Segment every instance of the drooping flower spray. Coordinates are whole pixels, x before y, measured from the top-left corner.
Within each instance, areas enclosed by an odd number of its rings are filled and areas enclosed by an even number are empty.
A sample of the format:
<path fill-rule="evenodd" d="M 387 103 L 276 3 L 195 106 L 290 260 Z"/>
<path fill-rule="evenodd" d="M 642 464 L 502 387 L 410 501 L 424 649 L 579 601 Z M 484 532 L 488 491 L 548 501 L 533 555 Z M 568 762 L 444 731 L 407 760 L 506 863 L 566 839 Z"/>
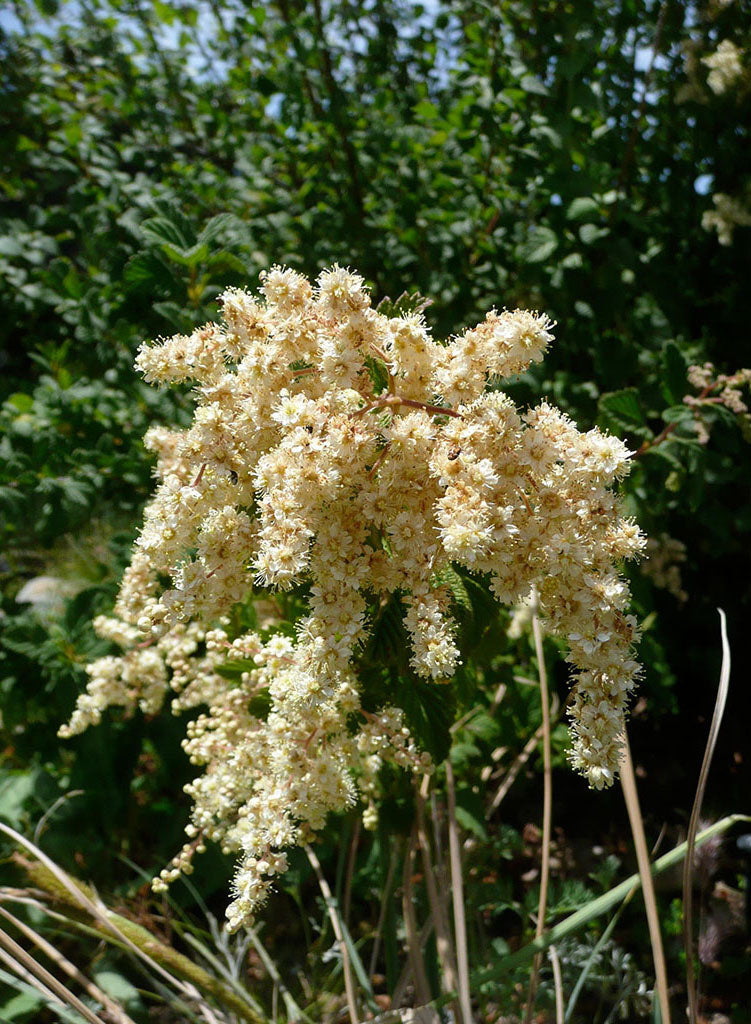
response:
<path fill-rule="evenodd" d="M 597 788 L 610 784 L 617 773 L 625 707 L 639 669 L 632 653 L 638 627 L 626 611 L 629 593 L 617 563 L 640 553 L 645 539 L 633 522 L 621 515 L 611 484 L 628 473 L 629 452 L 621 441 L 596 429 L 584 432 L 546 401 L 522 414 L 499 388 L 499 382 L 542 358 L 553 337 L 547 317 L 527 311 L 490 312 L 483 322 L 445 344 L 434 341 L 420 312 L 389 317 L 372 308 L 362 277 L 336 266 L 311 282 L 278 266 L 263 275 L 259 297 L 231 288 L 221 298 L 223 322 L 141 348 L 136 365 L 150 382 L 194 382 L 196 414 L 188 430 L 151 429 L 145 443 L 157 456 L 158 483 L 112 616 L 96 620 L 97 630 L 124 650 L 89 665 L 90 681 L 62 735 L 81 732 L 112 705 L 155 712 L 172 690 L 174 709 L 203 708 L 187 731 L 186 752 L 203 771 L 189 788 L 193 806 L 188 843 L 155 885 L 166 885 L 210 839 L 239 857 L 229 918 L 234 928 L 248 921 L 276 875 L 286 869 L 285 852 L 323 826 L 327 814 L 370 794 L 373 778 L 385 759 L 424 773 L 431 760 L 412 739 L 397 701 L 375 712 L 362 710 L 357 667 L 376 612 L 393 594 L 401 595 L 414 672 L 438 684 L 450 681 L 460 657 L 446 574 L 457 569 L 479 574 L 504 605 L 524 601 L 534 588 L 549 629 L 568 640 L 573 673 L 571 762 Z M 295 636 L 269 628 L 232 635 L 231 614 L 238 604 L 305 584 L 306 613 L 297 620 Z"/>

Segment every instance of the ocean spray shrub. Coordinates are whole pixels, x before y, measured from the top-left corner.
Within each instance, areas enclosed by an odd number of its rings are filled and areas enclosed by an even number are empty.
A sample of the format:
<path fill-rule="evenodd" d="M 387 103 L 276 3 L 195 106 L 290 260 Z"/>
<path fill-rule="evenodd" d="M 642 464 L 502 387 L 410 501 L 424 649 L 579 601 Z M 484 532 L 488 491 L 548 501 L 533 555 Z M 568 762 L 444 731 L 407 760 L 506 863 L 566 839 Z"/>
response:
<path fill-rule="evenodd" d="M 112 616 L 96 619 L 96 630 L 124 650 L 89 665 L 90 681 L 62 735 L 72 735 L 97 722 L 110 705 L 156 713 L 171 690 L 173 710 L 206 707 L 190 725 L 184 749 L 203 772 L 187 789 L 194 801 L 186 846 L 154 884 L 158 889 L 189 867 L 208 839 L 240 856 L 228 918 L 234 928 L 246 922 L 286 864 L 285 851 L 322 827 L 328 814 L 369 796 L 384 760 L 425 773 L 432 760 L 410 733 L 398 701 L 365 711 L 358 670 L 373 621 L 394 594 L 401 599 L 414 674 L 438 685 L 450 683 L 460 659 L 450 580 L 458 570 L 480 575 L 500 602 L 511 605 L 534 595 L 549 629 L 567 639 L 573 671 L 571 761 L 596 789 L 611 784 L 617 772 L 626 703 L 640 669 L 633 656 L 637 622 L 625 613 L 630 594 L 616 564 L 641 552 L 645 539 L 634 522 L 622 516 L 612 484 L 627 474 L 630 454 L 623 442 L 596 429 L 584 432 L 547 401 L 521 414 L 497 384 L 543 358 L 554 327 L 544 315 L 521 310 L 488 313 L 484 321 L 443 345 L 434 341 L 419 311 L 390 317 L 372 308 L 362 277 L 336 266 L 320 275 L 315 285 L 296 272 L 275 267 L 263 275 L 260 297 L 232 288 L 221 297 L 223 323 L 141 347 L 136 366 L 152 383 L 195 382 L 196 412 L 189 429 L 151 428 L 145 443 L 158 456 L 158 483 Z M 270 592 L 294 589 L 305 605 L 291 637 L 263 618 Z M 234 610 L 259 599 L 256 629 L 234 629 Z"/>

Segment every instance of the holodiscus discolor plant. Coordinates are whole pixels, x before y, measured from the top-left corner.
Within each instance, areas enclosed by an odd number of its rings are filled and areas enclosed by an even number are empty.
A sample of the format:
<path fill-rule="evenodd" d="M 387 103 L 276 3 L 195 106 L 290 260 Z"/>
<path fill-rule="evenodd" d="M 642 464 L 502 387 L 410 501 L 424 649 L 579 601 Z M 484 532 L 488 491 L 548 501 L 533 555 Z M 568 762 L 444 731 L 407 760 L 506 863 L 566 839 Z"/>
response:
<path fill-rule="evenodd" d="M 364 799 L 370 821 L 376 774 L 385 759 L 425 773 L 431 757 L 419 749 L 398 706 L 363 709 L 357 664 L 378 611 L 396 594 L 401 597 L 414 672 L 438 685 L 450 681 L 460 659 L 449 577 L 458 570 L 479 575 L 504 605 L 534 598 L 550 630 L 567 639 L 573 671 L 571 763 L 597 788 L 611 784 L 617 772 L 625 707 L 639 669 L 633 655 L 637 623 L 625 613 L 630 594 L 617 562 L 638 555 L 645 541 L 636 524 L 622 515 L 610 485 L 628 472 L 629 453 L 622 442 L 595 429 L 585 432 L 546 401 L 522 414 L 497 384 L 545 355 L 553 326 L 545 316 L 527 311 L 490 311 L 483 322 L 443 345 L 433 340 L 420 311 L 391 317 L 373 309 L 361 276 L 334 265 L 314 285 L 296 272 L 275 267 L 263 275 L 260 297 L 232 288 L 221 297 L 223 322 L 141 348 L 136 365 L 149 382 L 195 382 L 196 411 L 189 429 L 152 428 L 145 445 L 157 454 L 158 483 L 112 616 L 97 619 L 96 630 L 124 650 L 89 665 L 90 681 L 62 735 L 78 734 L 113 705 L 155 713 L 172 690 L 172 709 L 203 708 L 189 727 L 184 749 L 203 772 L 188 788 L 194 802 L 187 845 L 154 885 L 164 887 L 210 839 L 240 856 L 228 918 L 234 928 L 246 922 L 286 864 L 285 852 L 323 826 L 327 814 Z M 306 610 L 291 636 L 263 617 L 271 592 L 294 587 L 304 595 Z M 258 600 L 260 630 L 234 634 L 232 610 Z"/>

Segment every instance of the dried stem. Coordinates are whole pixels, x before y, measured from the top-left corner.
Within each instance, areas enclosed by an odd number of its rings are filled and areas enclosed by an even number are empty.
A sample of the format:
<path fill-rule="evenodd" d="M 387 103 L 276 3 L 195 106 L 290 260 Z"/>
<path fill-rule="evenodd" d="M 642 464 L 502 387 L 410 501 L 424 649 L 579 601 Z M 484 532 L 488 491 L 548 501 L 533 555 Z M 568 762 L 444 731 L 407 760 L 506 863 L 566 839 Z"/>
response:
<path fill-rule="evenodd" d="M 555 997 L 556 1009 L 556 1024 L 564 1024 L 564 1003 L 562 977 L 560 962 L 555 945 L 551 945 L 548 950 L 548 954 L 551 964 L 553 973 Z"/>
<path fill-rule="evenodd" d="M 412 872 L 416 840 L 416 830 L 413 830 L 405 855 L 403 868 L 402 901 L 403 914 L 407 939 L 407 948 L 414 981 L 416 1003 L 421 1004 L 429 1003 L 431 996 L 422 956 L 422 947 L 419 936 L 413 901 Z"/>
<path fill-rule="evenodd" d="M 624 730 L 623 755 L 621 766 L 621 782 L 627 807 L 634 843 L 642 886 L 655 970 L 656 986 L 660 1007 L 662 1024 L 670 1024 L 671 1020 L 668 993 L 667 973 L 654 886 L 642 815 L 640 809 L 633 765 L 627 733 Z"/>
<path fill-rule="evenodd" d="M 103 1024 L 100 1018 L 96 1015 L 72 993 L 53 975 L 41 965 L 13 939 L 0 929 L 0 946 L 10 958 L 23 968 L 27 972 L 35 977 L 45 988 L 50 990 L 61 1000 L 75 1009 L 84 1019 L 92 1024 Z"/>
<path fill-rule="evenodd" d="M 87 992 L 90 997 L 101 1004 L 114 1024 L 135 1024 L 119 1004 L 108 996 L 43 937 L 0 905 L 0 914 L 8 921 L 66 974 L 75 981 Z"/>
<path fill-rule="evenodd" d="M 543 760 L 543 823 L 540 892 L 535 936 L 538 940 L 544 932 L 550 870 L 550 850 L 552 830 L 552 767 L 551 744 L 551 721 L 546 669 L 544 657 L 542 632 L 539 615 L 539 601 L 535 591 L 533 598 L 533 616 L 532 623 L 539 677 L 542 714 Z M 538 954 L 534 960 L 530 978 L 530 984 L 524 1021 L 530 1022 L 535 999 L 542 956 Z"/>
<path fill-rule="evenodd" d="M 0 829 L 30 850 L 42 863 L 33 863 L 16 853 L 11 859 L 29 878 L 35 887 L 39 888 L 66 907 L 72 919 L 87 921 L 91 918 L 95 933 L 109 942 L 114 942 L 133 952 L 153 970 L 162 977 L 186 999 L 194 998 L 198 990 L 209 994 L 236 1013 L 239 1018 L 254 1024 L 264 1024 L 262 1017 L 244 1000 L 229 987 L 173 948 L 157 940 L 147 929 L 98 904 L 98 896 L 84 883 L 72 879 L 32 844 L 13 830 L 0 823 Z M 185 979 L 189 984 L 182 983 L 179 978 Z"/>
<path fill-rule="evenodd" d="M 446 760 L 446 774 L 448 805 L 449 855 L 450 856 L 451 880 L 457 960 L 459 1001 L 465 1024 L 471 1024 L 472 1018 L 469 979 L 469 968 L 461 859 L 458 827 L 456 817 L 456 803 L 453 770 L 449 759 Z"/>
<path fill-rule="evenodd" d="M 383 890 L 381 894 L 381 903 L 375 932 L 373 949 L 371 955 L 368 974 L 371 979 L 376 968 L 385 919 L 391 894 L 394 877 L 398 861 L 398 847 L 396 851 L 392 849 Z"/>
<path fill-rule="evenodd" d="M 708 739 L 702 763 L 689 825 L 687 840 L 687 851 L 683 869 L 683 930 L 686 959 L 687 985 L 690 1024 L 696 1024 L 698 1013 L 698 1001 L 694 971 L 693 958 L 692 879 L 694 850 L 700 815 L 709 771 L 727 699 L 730 675 L 731 659 L 726 627 L 726 618 L 723 609 L 718 609 L 720 615 L 722 648 L 723 654 L 720 678 L 713 716 Z"/>
<path fill-rule="evenodd" d="M 446 407 L 433 405 L 416 400 L 403 398 L 395 394 L 389 394 L 377 399 L 373 402 L 351 413 L 351 418 L 357 418 L 375 410 L 403 406 L 419 409 L 435 415 L 444 415 L 456 418 L 462 418 L 461 414 L 452 409 Z"/>
<path fill-rule="evenodd" d="M 356 990 L 350 960 L 345 941 L 337 904 L 322 870 L 320 863 L 315 853 L 309 845 L 305 845 L 304 849 L 316 874 L 332 925 L 336 939 L 339 945 L 343 971 L 348 1010 L 351 1024 L 357 1024 L 360 1018 L 357 1005 Z"/>
<path fill-rule="evenodd" d="M 416 793 L 415 799 L 417 826 L 417 836 L 421 851 L 424 868 L 426 889 L 435 927 L 437 952 L 441 964 L 444 984 L 449 991 L 456 991 L 458 983 L 455 952 L 453 947 L 447 913 L 436 884 L 436 873 L 432 860 L 430 844 L 425 822 L 425 802 L 431 777 L 426 775 L 420 788 Z M 458 1020 L 462 1020 L 460 1007 L 456 1003 L 453 1009 Z"/>

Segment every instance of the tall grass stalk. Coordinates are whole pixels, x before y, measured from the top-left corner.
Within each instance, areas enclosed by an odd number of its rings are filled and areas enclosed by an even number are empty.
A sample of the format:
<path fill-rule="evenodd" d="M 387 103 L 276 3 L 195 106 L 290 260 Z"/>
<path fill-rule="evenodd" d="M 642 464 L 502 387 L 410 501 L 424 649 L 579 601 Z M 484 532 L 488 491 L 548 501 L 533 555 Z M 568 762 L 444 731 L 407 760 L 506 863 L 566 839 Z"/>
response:
<path fill-rule="evenodd" d="M 16 964 L 24 968 L 27 977 L 31 976 L 39 982 L 44 988 L 52 993 L 82 1016 L 90 1024 L 103 1024 L 103 1021 L 58 979 L 39 963 L 21 946 L 10 936 L 0 929 L 0 946 L 7 955 L 5 962 L 15 969 Z"/>
<path fill-rule="evenodd" d="M 119 1004 L 110 998 L 59 951 L 48 942 L 45 938 L 24 922 L 13 915 L 4 907 L 0 905 L 0 915 L 28 940 L 34 945 L 53 963 L 64 973 L 82 987 L 88 995 L 103 1007 L 113 1024 L 135 1024 Z"/>
<path fill-rule="evenodd" d="M 555 946 L 551 945 L 548 950 L 548 955 L 550 960 L 553 973 L 556 1011 L 556 1024 L 564 1024 L 564 1002 L 562 976 L 560 962 Z"/>
<path fill-rule="evenodd" d="M 353 975 L 349 952 L 345 941 L 342 923 L 337 905 L 323 872 L 319 861 L 315 853 L 310 846 L 306 845 L 305 851 L 317 877 L 340 951 L 347 1003 L 351 1024 L 358 1024 L 360 1018 L 356 993 L 356 987 Z"/>
<path fill-rule="evenodd" d="M 417 835 L 423 861 L 426 891 L 435 929 L 437 951 L 442 970 L 442 979 L 447 989 L 458 994 L 458 977 L 456 965 L 456 954 L 450 931 L 447 908 L 436 883 L 436 869 L 432 858 L 430 842 L 426 826 L 425 803 L 431 776 L 425 776 L 421 785 L 416 791 L 416 813 Z M 457 1019 L 465 1024 L 471 1024 L 471 1020 L 464 1022 L 461 1009 L 454 995 L 452 999 L 454 1013 Z"/>
<path fill-rule="evenodd" d="M 532 624 L 538 670 L 542 718 L 543 762 L 543 821 L 540 886 L 540 891 L 535 935 L 538 940 L 544 932 L 549 883 L 550 867 L 550 849 L 552 830 L 552 777 L 551 726 L 549 697 L 543 647 L 543 641 L 537 594 L 533 598 L 533 613 Z M 538 954 L 534 959 L 530 977 L 529 990 L 525 1014 L 526 1024 L 531 1020 L 535 999 L 542 956 Z"/>
<path fill-rule="evenodd" d="M 627 733 L 624 730 L 623 755 L 621 766 L 621 782 L 630 822 L 642 887 L 655 972 L 655 985 L 659 1002 L 662 1024 L 671 1024 L 668 990 L 667 972 L 655 892 L 645 834 L 644 825 L 639 803 L 634 770 Z"/>
<path fill-rule="evenodd" d="M 696 1024 L 698 1013 L 698 998 L 693 959 L 693 910 L 692 891 L 693 857 L 700 815 L 708 776 L 728 696 L 731 665 L 731 655 L 727 632 L 726 616 L 722 609 L 718 609 L 720 620 L 722 651 L 722 661 L 720 677 L 714 711 L 706 747 L 701 767 L 687 835 L 687 854 L 684 862 L 682 891 L 683 909 L 683 933 L 686 963 L 689 1024 Z"/>
<path fill-rule="evenodd" d="M 452 766 L 449 758 L 446 762 L 446 774 L 448 809 L 449 848 L 451 875 L 451 883 L 457 960 L 459 1001 L 465 1024 L 471 1024 L 472 1018 L 469 978 L 469 968 L 461 857 L 458 826 L 456 818 L 456 809 L 455 786 Z"/>
<path fill-rule="evenodd" d="M 414 829 L 404 856 L 402 887 L 402 904 L 406 935 L 408 956 L 414 983 L 416 1002 L 425 1004 L 430 1002 L 430 992 L 422 955 L 422 943 L 418 928 L 413 899 L 412 874 L 415 848 L 417 841 L 416 829 Z M 397 996 L 403 987 L 401 979 L 394 994 L 394 1001 L 398 1002 Z"/>

